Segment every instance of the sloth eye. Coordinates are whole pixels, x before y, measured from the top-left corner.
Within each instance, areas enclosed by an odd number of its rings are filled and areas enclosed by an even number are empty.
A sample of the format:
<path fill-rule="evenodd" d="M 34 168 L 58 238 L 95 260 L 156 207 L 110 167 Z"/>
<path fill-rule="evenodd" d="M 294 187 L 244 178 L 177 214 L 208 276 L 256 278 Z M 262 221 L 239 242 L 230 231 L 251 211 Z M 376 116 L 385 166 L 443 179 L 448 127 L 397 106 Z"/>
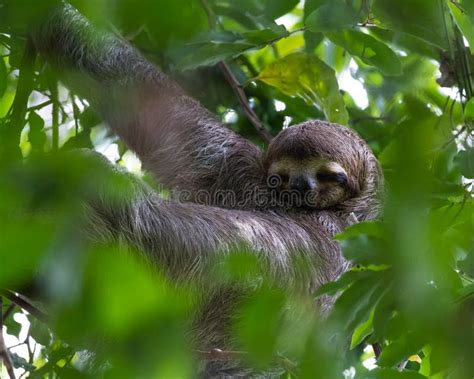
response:
<path fill-rule="evenodd" d="M 321 172 L 317 174 L 317 179 L 322 182 L 334 182 L 338 183 L 343 184 L 347 182 L 347 178 L 346 174 L 342 173 L 326 172 Z"/>

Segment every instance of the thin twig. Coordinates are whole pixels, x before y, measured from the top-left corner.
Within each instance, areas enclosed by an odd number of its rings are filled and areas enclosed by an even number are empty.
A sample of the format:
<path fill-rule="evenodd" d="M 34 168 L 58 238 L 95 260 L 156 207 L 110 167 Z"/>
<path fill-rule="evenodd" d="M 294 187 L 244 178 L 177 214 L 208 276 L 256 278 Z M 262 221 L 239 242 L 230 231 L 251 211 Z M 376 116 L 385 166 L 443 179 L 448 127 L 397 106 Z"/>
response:
<path fill-rule="evenodd" d="M 261 138 L 267 143 L 271 142 L 272 136 L 264 127 L 263 124 L 250 105 L 247 97 L 240 83 L 235 77 L 228 66 L 224 61 L 220 61 L 219 65 L 226 79 L 232 88 L 238 99 L 243 109 L 249 120 L 252 124 Z"/>
<path fill-rule="evenodd" d="M 372 344 L 372 346 L 374 353 L 376 359 L 378 359 L 382 351 L 382 348 L 380 343 L 376 342 Z"/>
<path fill-rule="evenodd" d="M 250 106 L 248 99 L 240 83 L 233 74 L 231 70 L 225 61 L 221 61 L 219 64 L 221 70 L 237 97 L 247 117 L 252 124 L 263 141 L 268 144 L 272 138 L 271 134 L 264 128 L 263 124 L 257 115 Z M 206 0 L 200 0 L 202 6 L 207 15 L 210 30 L 215 29 L 217 22 L 216 16 L 212 9 L 209 5 Z"/>
<path fill-rule="evenodd" d="M 16 378 L 14 372 L 13 363 L 9 352 L 8 349 L 5 344 L 3 335 L 3 331 L 4 330 L 0 331 L 0 360 L 2 361 L 5 366 L 10 379 L 14 379 Z"/>
<path fill-rule="evenodd" d="M 36 57 L 36 50 L 32 41 L 28 38 L 20 66 L 16 94 L 10 109 L 11 113 L 10 119 L 9 136 L 6 140 L 15 146 L 19 145 L 21 132 L 25 123 L 25 116 L 27 109 L 28 100 L 33 89 L 34 81 L 34 65 Z"/>
<path fill-rule="evenodd" d="M 60 111 L 59 105 L 58 84 L 56 78 L 52 77 L 53 73 L 50 73 L 49 84 L 51 97 L 50 95 L 50 99 L 52 100 L 52 147 L 53 151 L 57 151 L 59 147 L 59 109 Z"/>
<path fill-rule="evenodd" d="M 75 127 L 75 135 L 77 136 L 79 132 L 79 126 L 78 122 L 79 114 L 79 110 L 75 100 L 75 95 L 71 93 L 71 99 L 73 111 L 73 115 Z"/>
<path fill-rule="evenodd" d="M 29 111 L 33 111 L 37 110 L 42 109 L 42 108 L 52 104 L 52 102 L 51 100 L 47 100 L 37 105 L 29 107 L 28 110 Z"/>
<path fill-rule="evenodd" d="M 3 322 L 4 323 L 13 311 L 15 308 L 16 304 L 12 303 L 11 302 L 5 312 L 3 312 L 3 316 L 1 320 L 1 322 Z"/>
<path fill-rule="evenodd" d="M 43 322 L 47 322 L 49 318 L 47 314 L 42 311 L 35 306 L 27 299 L 23 296 L 15 293 L 9 290 L 4 289 L 0 289 L 0 295 L 8 299 L 20 307 L 25 310 L 39 320 Z"/>
<path fill-rule="evenodd" d="M 466 127 L 464 124 L 459 130 L 454 133 L 450 139 L 444 143 L 443 144 L 441 147 L 443 149 L 445 148 L 457 139 L 462 133 L 466 131 Z"/>
<path fill-rule="evenodd" d="M 3 298 L 4 297 L 0 296 L 0 359 L 5 366 L 10 379 L 15 379 L 14 368 L 12 360 L 8 349 L 5 343 L 3 333 Z"/>

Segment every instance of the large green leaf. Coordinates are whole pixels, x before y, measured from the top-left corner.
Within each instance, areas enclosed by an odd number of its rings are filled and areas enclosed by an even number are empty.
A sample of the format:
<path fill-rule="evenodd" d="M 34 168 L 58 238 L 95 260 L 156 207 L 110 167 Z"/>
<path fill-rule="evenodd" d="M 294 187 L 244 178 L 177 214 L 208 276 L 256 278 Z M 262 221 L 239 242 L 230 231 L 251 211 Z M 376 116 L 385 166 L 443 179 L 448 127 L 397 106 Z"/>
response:
<path fill-rule="evenodd" d="M 387 75 L 400 75 L 402 71 L 401 63 L 395 52 L 382 42 L 367 34 L 358 31 L 350 30 L 345 30 L 338 32 L 326 33 L 326 36 L 334 43 L 342 47 L 351 54 L 360 58 L 365 63 L 380 68 L 383 73 Z"/>
<path fill-rule="evenodd" d="M 323 110 L 328 120 L 334 122 L 345 125 L 348 121 L 348 116 L 342 96 L 339 91 L 338 85 L 335 76 L 334 70 L 327 65 L 316 56 L 303 53 L 293 53 L 269 64 L 260 74 L 257 79 L 262 81 L 277 88 L 286 94 L 303 98 L 309 104 L 318 104 Z"/>
<path fill-rule="evenodd" d="M 455 20 L 459 28 L 469 43 L 469 48 L 470 46 L 471 53 L 474 53 L 474 13 L 470 14 L 462 7 L 458 4 L 454 4 L 453 2 L 448 2 L 449 9 Z M 472 9 L 474 12 L 474 7 Z"/>
<path fill-rule="evenodd" d="M 343 320 L 343 329 L 351 334 L 355 328 L 369 318 L 372 309 L 377 303 L 385 290 L 386 283 L 383 274 L 373 272 L 370 276 L 356 281 L 346 290 L 342 294 L 336 301 L 333 315 Z"/>
<path fill-rule="evenodd" d="M 196 50 L 179 61 L 178 66 L 179 69 L 183 70 L 196 68 L 200 66 L 211 66 L 216 64 L 221 61 L 232 57 L 236 57 L 243 53 L 243 51 L 254 46 L 252 44 L 244 42 L 237 42 L 233 43 L 207 43 L 203 44 Z"/>
<path fill-rule="evenodd" d="M 439 50 L 433 45 L 427 43 L 419 38 L 409 34 L 394 30 L 383 29 L 379 27 L 370 27 L 370 35 L 374 35 L 377 39 L 389 44 L 393 48 L 399 48 L 404 51 L 408 51 L 435 59 L 439 59 Z"/>
<path fill-rule="evenodd" d="M 400 0 L 396 1 L 388 0 L 374 0 L 372 10 L 376 18 L 380 20 L 383 24 L 382 26 L 387 28 L 396 30 L 411 34 L 441 48 L 448 49 L 449 45 L 445 31 L 443 13 L 438 2 L 433 2 L 433 0 Z"/>
<path fill-rule="evenodd" d="M 220 0 L 215 2 L 215 9 L 219 10 L 221 14 L 226 12 L 222 10 L 231 8 L 235 13 L 235 10 L 239 10 L 244 17 L 264 18 L 267 20 L 273 20 L 289 12 L 298 4 L 299 0 L 241 0 L 237 1 L 233 0 Z"/>
<path fill-rule="evenodd" d="M 362 222 L 356 223 L 348 227 L 342 232 L 337 234 L 334 238 L 341 241 L 345 239 L 356 237 L 366 234 L 365 235 L 382 239 L 386 237 L 386 232 L 382 223 L 377 221 L 366 221 Z"/>
<path fill-rule="evenodd" d="M 288 36 L 289 34 L 287 30 L 283 25 L 278 25 L 274 24 L 264 29 L 244 32 L 241 34 L 246 42 L 253 43 L 257 45 L 260 44 L 264 44 L 270 41 Z"/>
<path fill-rule="evenodd" d="M 464 108 L 463 114 L 465 122 L 466 121 L 474 121 L 474 98 L 471 98 L 466 104 Z"/>
<path fill-rule="evenodd" d="M 352 335 L 350 349 L 352 349 L 357 346 L 368 336 L 373 332 L 373 312 L 372 312 L 369 318 L 364 322 L 363 322 L 357 326 Z"/>
<path fill-rule="evenodd" d="M 48 346 L 50 344 L 51 340 L 51 332 L 47 326 L 42 322 L 36 319 L 32 318 L 31 319 L 29 333 L 35 340 L 37 342 L 44 346 Z"/>
<path fill-rule="evenodd" d="M 416 354 L 421 350 L 425 343 L 424 339 L 417 333 L 413 332 L 406 332 L 397 340 L 393 342 L 384 348 L 378 360 L 378 364 L 383 367 L 389 367 L 394 366 L 410 356 Z"/>
<path fill-rule="evenodd" d="M 308 29 L 312 32 L 327 32 L 340 30 L 353 27 L 357 24 L 358 16 L 354 9 L 341 1 L 334 1 L 326 1 L 320 5 L 310 14 L 306 17 L 305 24 Z"/>
<path fill-rule="evenodd" d="M 268 43 L 290 35 L 283 25 L 277 25 L 273 23 L 264 29 L 248 31 L 240 33 L 222 32 L 218 32 L 212 31 L 206 34 L 202 35 L 192 43 L 171 52 L 171 54 L 178 63 L 179 69 L 192 69 L 201 66 L 209 66 L 214 65 L 220 61 L 239 56 L 245 51 L 252 48 L 265 47 Z"/>
<path fill-rule="evenodd" d="M 0 98 L 2 97 L 7 87 L 7 70 L 5 62 L 3 58 L 1 56 L 0 58 Z"/>
<path fill-rule="evenodd" d="M 462 175 L 468 178 L 474 179 L 474 148 L 469 148 L 468 150 L 459 152 L 458 156 L 459 158 L 459 165 Z"/>
<path fill-rule="evenodd" d="M 347 287 L 357 281 L 365 278 L 371 275 L 371 271 L 367 270 L 361 270 L 353 269 L 340 276 L 340 278 L 336 281 L 326 283 L 323 285 L 316 291 L 315 296 L 320 296 L 324 294 L 333 295 Z"/>

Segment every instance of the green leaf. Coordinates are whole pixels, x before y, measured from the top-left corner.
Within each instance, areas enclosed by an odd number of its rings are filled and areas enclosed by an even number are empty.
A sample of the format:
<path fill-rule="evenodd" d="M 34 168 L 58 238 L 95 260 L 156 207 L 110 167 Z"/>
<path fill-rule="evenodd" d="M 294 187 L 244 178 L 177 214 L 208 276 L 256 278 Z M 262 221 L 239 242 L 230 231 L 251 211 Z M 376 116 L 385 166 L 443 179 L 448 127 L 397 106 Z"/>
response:
<path fill-rule="evenodd" d="M 25 358 L 21 357 L 15 353 L 11 352 L 10 353 L 11 357 L 14 367 L 23 369 L 28 372 L 29 372 L 33 371 L 36 367 L 28 362 Z"/>
<path fill-rule="evenodd" d="M 20 332 L 22 328 L 22 324 L 21 324 L 14 320 L 13 313 L 11 316 L 4 320 L 4 325 L 6 326 L 8 334 L 18 337 Z"/>
<path fill-rule="evenodd" d="M 465 299 L 469 297 L 474 296 L 474 283 L 471 283 L 462 288 L 457 291 L 458 300 L 460 300 Z"/>
<path fill-rule="evenodd" d="M 47 139 L 44 128 L 45 121 L 34 111 L 30 112 L 28 117 L 28 121 L 30 128 L 28 135 L 28 139 L 31 144 L 33 151 L 43 152 L 44 146 Z"/>
<path fill-rule="evenodd" d="M 212 66 L 223 60 L 236 57 L 243 53 L 246 50 L 254 46 L 253 44 L 246 42 L 234 42 L 230 43 L 207 43 L 203 44 L 196 50 L 186 56 L 178 62 L 178 68 L 182 70 L 193 69 L 202 66 Z"/>
<path fill-rule="evenodd" d="M 318 8 L 325 4 L 331 2 L 328 0 L 306 0 L 304 3 L 304 19 L 306 20 L 308 16 L 312 13 Z M 337 0 L 337 1 L 341 2 L 338 0 Z"/>
<path fill-rule="evenodd" d="M 372 275 L 366 278 L 358 280 L 347 289 L 342 294 L 336 301 L 333 314 L 344 322 L 343 327 L 347 332 L 352 333 L 355 328 L 369 317 L 371 311 L 378 301 L 385 290 L 386 283 L 383 276 L 378 273 L 372 273 Z"/>
<path fill-rule="evenodd" d="M 413 35 L 441 48 L 449 49 L 449 44 L 445 32 L 443 13 L 439 4 L 434 5 L 432 0 L 400 0 L 396 1 L 388 0 L 374 0 L 372 11 L 375 16 L 383 23 L 382 27 L 396 30 Z"/>
<path fill-rule="evenodd" d="M 89 129 L 101 123 L 102 121 L 94 110 L 90 107 L 88 107 L 79 115 L 78 120 L 83 129 Z"/>
<path fill-rule="evenodd" d="M 464 110 L 464 120 L 473 120 L 474 118 L 474 98 L 471 98 L 466 104 Z"/>
<path fill-rule="evenodd" d="M 241 314 L 235 326 L 238 337 L 244 349 L 250 353 L 251 357 L 260 363 L 266 363 L 270 361 L 274 352 L 277 337 L 281 322 L 281 313 L 284 302 L 284 297 L 282 292 L 264 288 L 245 301 L 243 305 Z"/>
<path fill-rule="evenodd" d="M 337 234 L 334 239 L 341 241 L 348 238 L 357 237 L 364 234 L 368 236 L 380 238 L 382 239 L 386 237 L 386 233 L 381 222 L 373 221 L 366 221 L 351 225 L 342 232 Z"/>
<path fill-rule="evenodd" d="M 368 373 L 365 377 L 367 379 L 426 379 L 426 377 L 416 372 L 412 371 L 400 371 L 396 369 L 376 368 Z"/>
<path fill-rule="evenodd" d="M 454 18 L 459 28 L 468 42 L 470 50 L 474 55 L 474 14 L 468 14 L 466 9 L 465 9 L 459 4 L 455 4 L 449 1 L 448 4 L 450 11 Z"/>
<path fill-rule="evenodd" d="M 90 136 L 91 132 L 90 129 L 85 129 L 87 130 L 83 130 L 76 135 L 68 139 L 61 148 L 61 150 L 68 150 L 80 148 L 88 148 L 93 149 L 93 144 Z"/>
<path fill-rule="evenodd" d="M 399 363 L 410 356 L 418 353 L 422 349 L 426 342 L 418 333 L 412 332 L 407 332 L 398 339 L 387 346 L 385 346 L 378 360 L 378 365 L 386 367 L 391 367 Z"/>
<path fill-rule="evenodd" d="M 243 15 L 261 19 L 272 20 L 284 15 L 289 12 L 298 4 L 298 0 L 239 0 L 238 2 L 230 0 L 225 0 L 216 2 L 215 9 L 219 10 L 220 14 L 225 13 L 220 9 L 225 8 L 230 8 L 239 9 Z"/>
<path fill-rule="evenodd" d="M 30 330 L 30 334 L 35 340 L 35 341 L 44 346 L 49 346 L 50 343 L 52 338 L 51 333 L 48 327 L 42 322 L 37 320 L 38 319 L 31 318 Z"/>
<path fill-rule="evenodd" d="M 318 104 L 324 112 L 328 120 L 339 124 L 346 125 L 348 121 L 348 115 L 345 107 L 344 102 L 339 90 L 334 71 L 322 61 L 315 56 L 303 53 L 293 53 L 277 60 L 267 65 L 257 78 L 262 81 L 277 88 L 284 93 L 291 96 L 298 96 L 302 98 L 309 104 Z"/>
<path fill-rule="evenodd" d="M 356 270 L 354 269 L 347 272 L 340 276 L 340 278 L 336 281 L 326 283 L 321 286 L 315 293 L 316 297 L 320 296 L 324 294 L 333 295 L 340 291 L 344 289 L 353 283 L 370 275 L 371 271 L 367 270 Z"/>
<path fill-rule="evenodd" d="M 470 147 L 468 150 L 459 152 L 458 157 L 459 161 L 459 165 L 462 175 L 466 177 L 467 178 L 473 179 L 474 177 L 474 148 Z"/>
<path fill-rule="evenodd" d="M 82 373 L 78 370 L 76 368 L 67 366 L 65 367 L 60 367 L 56 365 L 54 369 L 54 371 L 58 374 L 61 379 L 87 379 L 91 377 Z"/>
<path fill-rule="evenodd" d="M 364 266 L 375 265 L 385 265 L 391 263 L 391 257 L 388 255 L 386 243 L 382 240 L 378 238 L 365 235 L 358 235 L 360 236 L 344 239 L 341 243 L 344 256 L 349 260 L 353 262 Z"/>
<path fill-rule="evenodd" d="M 266 0 L 262 3 L 264 3 L 264 7 L 263 14 L 267 17 L 273 19 L 277 18 L 291 11 L 299 2 L 299 0 Z M 261 3 L 261 0 L 257 0 L 255 1 Z"/>
<path fill-rule="evenodd" d="M 370 28 L 370 35 L 374 36 L 378 39 L 385 42 L 390 44 L 393 47 L 399 47 L 401 50 L 408 51 L 429 57 L 436 60 L 439 59 L 439 50 L 434 46 L 412 35 L 397 31 L 384 29 L 375 26 Z"/>
<path fill-rule="evenodd" d="M 286 28 L 282 25 L 275 25 L 275 26 L 271 28 L 266 28 L 261 30 L 257 30 L 245 32 L 241 33 L 246 42 L 252 43 L 256 45 L 265 43 L 271 40 L 285 37 L 289 35 L 289 33 Z"/>
<path fill-rule="evenodd" d="M 387 290 L 381 298 L 376 306 L 374 310 L 372 324 L 375 336 L 376 339 L 381 340 L 387 337 L 386 332 L 387 328 L 393 317 L 395 299 L 393 295 L 393 291 L 387 288 Z"/>
<path fill-rule="evenodd" d="M 357 346 L 369 335 L 373 332 L 373 312 L 372 312 L 369 318 L 364 322 L 358 325 L 354 331 L 351 338 L 351 343 L 350 348 L 351 350 Z"/>
<path fill-rule="evenodd" d="M 308 15 L 305 21 L 306 28 L 312 32 L 326 32 L 337 31 L 353 27 L 358 23 L 358 15 L 354 9 L 343 2 L 339 1 L 330 1 L 326 1 L 326 2 L 315 9 L 312 13 Z"/>
<path fill-rule="evenodd" d="M 7 87 L 7 70 L 5 62 L 3 58 L 4 57 L 0 57 L 0 99 L 3 95 Z"/>
<path fill-rule="evenodd" d="M 230 32 L 220 32 L 212 31 L 202 35 L 184 48 L 180 47 L 171 51 L 171 54 L 178 63 L 178 67 L 183 70 L 188 69 L 193 69 L 200 66 L 212 66 L 223 60 L 234 58 L 240 55 L 245 51 L 252 48 L 263 47 L 268 43 L 288 36 L 289 34 L 286 28 L 282 25 L 278 25 L 273 23 L 267 23 L 268 27 L 258 30 L 247 31 L 242 33 Z"/>
<path fill-rule="evenodd" d="M 340 31 L 341 32 L 326 33 L 326 36 L 334 43 L 342 47 L 349 52 L 349 53 L 358 57 L 366 64 L 380 68 L 383 73 L 387 75 L 400 75 L 402 72 L 402 68 L 401 63 L 395 52 L 382 42 L 367 34 L 357 31 L 350 30 Z"/>
<path fill-rule="evenodd" d="M 52 236 L 51 229 L 42 223 L 32 219 L 15 219 L 8 223 L 3 221 L 2 226 L 2 233 L 0 233 L 0 260 L 2 263 L 0 266 L 0 287 L 11 287 L 13 283 L 18 283 L 29 277 L 35 269 L 40 257 L 46 250 L 51 240 Z M 25 238 L 25 230 L 28 230 L 28 238 Z M 4 196 L 2 201 L 7 201 Z M 5 217 L 1 213 L 0 216 Z"/>

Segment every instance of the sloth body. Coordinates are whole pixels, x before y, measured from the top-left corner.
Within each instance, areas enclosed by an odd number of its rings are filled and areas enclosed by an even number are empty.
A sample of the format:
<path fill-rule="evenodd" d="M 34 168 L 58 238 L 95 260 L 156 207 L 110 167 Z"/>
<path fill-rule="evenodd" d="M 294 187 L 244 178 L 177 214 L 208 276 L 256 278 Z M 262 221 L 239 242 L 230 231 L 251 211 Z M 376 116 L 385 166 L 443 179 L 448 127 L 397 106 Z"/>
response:
<path fill-rule="evenodd" d="M 118 207 L 104 201 L 91 208 L 89 219 L 96 236 L 108 240 L 124 240 L 144 253 L 149 260 L 179 280 L 204 285 L 207 265 L 216 258 L 242 249 L 256 255 L 268 274 L 286 288 L 311 293 L 324 283 L 335 279 L 350 266 L 332 237 L 347 226 L 354 217 L 359 221 L 376 218 L 379 210 L 379 195 L 382 179 L 378 163 L 366 143 L 354 132 L 342 126 L 320 121 L 311 121 L 283 130 L 270 144 L 266 153 L 221 124 L 214 116 L 197 102 L 184 94 L 180 88 L 127 43 L 109 34 L 99 33 L 75 10 L 68 6 L 56 9 L 46 21 L 35 30 L 33 37 L 37 49 L 54 68 L 59 69 L 66 84 L 85 96 L 108 124 L 140 158 L 145 169 L 151 172 L 161 184 L 174 192 L 176 200 L 166 201 L 144 184 L 138 182 L 136 194 L 124 204 Z M 204 348 L 232 348 L 225 324 L 235 307 L 234 289 L 210 289 L 206 286 L 206 306 L 196 322 L 195 334 L 199 345 Z M 317 305 L 321 313 L 329 310 L 334 300 L 324 296 Z M 289 201 L 283 195 L 288 192 L 294 196 Z"/>

